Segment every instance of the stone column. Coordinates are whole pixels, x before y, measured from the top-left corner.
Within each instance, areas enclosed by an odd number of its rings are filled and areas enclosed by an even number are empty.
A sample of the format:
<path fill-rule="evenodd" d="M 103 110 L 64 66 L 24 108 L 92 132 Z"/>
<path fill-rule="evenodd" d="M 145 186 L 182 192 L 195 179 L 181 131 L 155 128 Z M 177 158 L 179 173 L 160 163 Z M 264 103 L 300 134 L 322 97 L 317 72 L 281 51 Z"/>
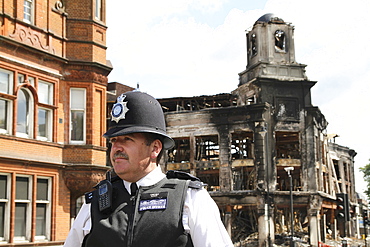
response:
<path fill-rule="evenodd" d="M 267 219 L 268 219 L 267 215 L 265 215 L 264 201 L 263 197 L 259 196 L 258 195 L 259 198 L 258 199 L 259 205 L 257 205 L 258 209 L 258 227 L 259 239 L 258 246 L 261 247 L 267 247 L 268 245 L 268 224 Z"/>
<path fill-rule="evenodd" d="M 311 196 L 309 200 L 308 217 L 310 229 L 309 235 L 310 233 L 310 246 L 315 247 L 317 247 L 320 240 L 320 224 L 319 215 L 318 215 L 322 204 L 322 200 L 320 196 L 315 195 L 311 195 Z"/>
<path fill-rule="evenodd" d="M 315 247 L 319 246 L 318 245 L 319 238 L 319 221 L 317 215 L 317 211 L 315 210 L 309 210 L 309 216 L 310 234 L 310 246 Z"/>
<path fill-rule="evenodd" d="M 257 205 L 258 207 L 258 225 L 259 241 L 258 246 L 261 247 L 268 247 L 273 246 L 275 233 L 275 228 L 273 218 L 274 218 L 273 209 L 266 203 L 265 202 L 264 196 L 260 195 L 258 199 L 259 205 Z"/>
<path fill-rule="evenodd" d="M 227 204 L 225 213 L 224 218 L 224 224 L 227 231 L 230 237 L 232 237 L 232 208 L 229 204 L 228 206 Z"/>
<path fill-rule="evenodd" d="M 219 154 L 220 166 L 219 176 L 220 190 L 223 191 L 229 191 L 233 190 L 233 183 L 231 166 L 230 159 L 230 144 L 231 140 L 229 132 L 227 126 L 222 126 L 224 127 L 219 127 L 219 148 L 220 156 Z"/>

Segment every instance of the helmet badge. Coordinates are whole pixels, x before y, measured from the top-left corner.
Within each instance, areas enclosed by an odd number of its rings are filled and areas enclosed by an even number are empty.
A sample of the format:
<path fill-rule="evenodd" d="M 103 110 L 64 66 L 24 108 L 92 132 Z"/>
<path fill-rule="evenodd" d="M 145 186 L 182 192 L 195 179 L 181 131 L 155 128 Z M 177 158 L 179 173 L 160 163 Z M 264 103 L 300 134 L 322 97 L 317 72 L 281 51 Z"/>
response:
<path fill-rule="evenodd" d="M 112 109 L 111 114 L 112 118 L 111 121 L 115 121 L 117 124 L 121 119 L 125 119 L 125 116 L 126 114 L 129 110 L 127 106 L 127 103 L 129 102 L 123 102 L 123 101 L 126 97 L 126 95 L 121 94 L 117 99 L 117 103 L 114 104 Z"/>

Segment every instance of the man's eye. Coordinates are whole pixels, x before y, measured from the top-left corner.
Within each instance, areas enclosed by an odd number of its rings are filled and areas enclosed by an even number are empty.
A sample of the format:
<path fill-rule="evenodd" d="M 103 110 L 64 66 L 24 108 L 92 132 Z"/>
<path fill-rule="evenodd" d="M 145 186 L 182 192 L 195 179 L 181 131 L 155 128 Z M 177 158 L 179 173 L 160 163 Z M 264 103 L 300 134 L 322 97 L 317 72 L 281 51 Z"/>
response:
<path fill-rule="evenodd" d="M 113 138 L 108 141 L 111 143 L 112 143 L 116 142 L 116 138 Z"/>

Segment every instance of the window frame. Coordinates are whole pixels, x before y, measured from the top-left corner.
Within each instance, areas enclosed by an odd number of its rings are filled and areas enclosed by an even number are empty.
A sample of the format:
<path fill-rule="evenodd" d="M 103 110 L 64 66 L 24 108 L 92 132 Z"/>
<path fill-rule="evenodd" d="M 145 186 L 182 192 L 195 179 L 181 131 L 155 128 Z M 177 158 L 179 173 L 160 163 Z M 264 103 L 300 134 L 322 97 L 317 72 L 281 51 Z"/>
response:
<path fill-rule="evenodd" d="M 54 84 L 41 79 L 39 79 L 37 85 L 37 89 L 38 97 L 40 94 L 40 84 L 43 84 L 48 86 L 47 93 L 48 94 L 47 97 L 48 97 L 47 102 L 42 102 L 40 101 L 41 97 L 39 97 L 39 103 L 50 105 L 53 105 L 54 99 L 54 93 L 53 95 L 54 89 Z"/>
<path fill-rule="evenodd" d="M 29 24 L 34 24 L 34 15 L 35 17 L 34 11 L 35 13 L 34 6 L 34 0 L 24 0 L 23 5 L 23 21 Z M 30 5 L 31 6 L 27 6 L 26 3 L 29 3 Z M 26 8 L 30 10 L 27 12 L 26 13 Z M 27 18 L 28 17 L 30 18 Z"/>
<path fill-rule="evenodd" d="M 0 243 L 6 243 L 9 241 L 10 227 L 10 213 L 11 203 L 10 199 L 11 193 L 11 178 L 10 174 L 6 173 L 0 173 L 0 175 L 5 176 L 6 176 L 6 183 L 7 187 L 6 192 L 6 198 L 0 198 L 0 202 L 2 202 L 5 204 L 4 209 L 4 223 L 3 221 L 4 227 L 4 233 L 3 231 L 4 237 L 0 237 Z"/>
<path fill-rule="evenodd" d="M 95 12 L 94 10 L 95 14 L 94 12 L 95 19 L 101 21 L 102 19 L 102 12 L 103 0 L 94 0 L 95 4 Z"/>
<path fill-rule="evenodd" d="M 258 42 L 257 35 L 256 33 L 252 33 L 250 37 L 250 56 L 253 57 L 257 55 L 258 53 Z"/>
<path fill-rule="evenodd" d="M 0 91 L 0 93 L 11 95 L 13 92 L 14 84 L 13 86 L 14 82 L 14 72 L 6 69 L 0 68 L 0 72 L 6 74 L 8 74 L 9 77 L 8 78 L 7 91 L 6 92 L 2 91 Z"/>
<path fill-rule="evenodd" d="M 275 52 L 285 53 L 287 52 L 286 39 L 286 32 L 284 30 L 278 29 L 274 31 L 274 42 Z"/>
<path fill-rule="evenodd" d="M 70 119 L 69 122 L 70 126 L 69 135 L 69 140 L 70 144 L 74 144 L 81 145 L 86 144 L 86 99 L 87 89 L 85 88 L 70 87 L 70 110 L 69 115 Z M 72 122 L 72 113 L 74 112 L 83 112 L 83 121 L 82 140 L 72 140 L 73 123 Z M 84 108 L 73 108 L 72 103 L 72 91 L 75 91 L 83 91 L 84 96 L 83 101 Z"/>
<path fill-rule="evenodd" d="M 46 200 L 37 200 L 37 188 L 36 186 L 36 191 L 33 193 L 36 193 L 35 209 L 37 210 L 37 205 L 42 205 L 40 204 L 46 205 L 45 220 L 45 235 L 36 235 L 36 230 L 35 233 L 35 240 L 38 241 L 49 241 L 51 238 L 51 215 L 52 207 L 51 209 L 52 201 L 52 179 L 51 177 L 37 176 L 36 180 L 36 184 L 38 187 L 38 180 L 41 179 L 46 179 L 47 181 L 48 188 L 47 189 L 47 195 L 48 199 Z M 37 227 L 37 219 L 34 220 L 36 220 L 35 225 L 36 229 Z"/>
<path fill-rule="evenodd" d="M 24 242 L 29 242 L 31 238 L 32 217 L 32 196 L 33 182 L 32 177 L 33 176 L 20 174 L 16 176 L 15 185 L 16 186 L 17 186 L 17 178 L 28 178 L 28 191 L 27 193 L 28 199 L 20 199 L 14 198 L 15 208 L 14 214 L 15 214 L 16 214 L 16 208 L 17 203 L 20 204 L 24 204 L 26 205 L 25 228 L 26 235 L 24 236 L 15 236 L 15 234 L 16 222 L 14 222 L 14 240 L 15 243 Z M 14 215 L 14 221 L 15 221 L 16 216 Z M 16 191 L 16 187 L 15 188 Z"/>
<path fill-rule="evenodd" d="M 49 109 L 50 108 L 40 107 L 39 105 L 37 114 L 38 118 L 37 129 L 37 135 L 36 139 L 38 140 L 45 141 L 51 141 L 52 139 L 53 120 L 53 110 Z M 45 126 L 45 136 L 41 136 L 40 133 L 40 121 L 39 114 L 40 110 L 44 110 L 47 114 Z"/>
<path fill-rule="evenodd" d="M 0 134 L 11 134 L 12 132 L 12 127 L 13 111 L 13 101 L 0 97 L 0 101 L 3 101 L 7 103 L 7 104 L 5 107 L 6 116 L 5 117 L 6 124 L 5 125 L 5 129 L 4 129 L 0 127 Z"/>
<path fill-rule="evenodd" d="M 36 128 L 37 133 L 36 134 L 36 138 L 37 140 L 46 141 L 52 141 L 53 121 L 53 117 L 54 111 L 51 107 L 50 109 L 49 106 L 54 106 L 54 87 L 55 87 L 54 83 L 42 79 L 38 79 L 37 82 L 37 87 L 36 87 L 38 98 L 38 103 L 37 118 L 38 120 Z M 46 111 L 48 116 L 47 115 L 46 131 L 45 136 L 42 136 L 38 133 L 40 133 L 40 121 L 39 116 L 40 110 L 42 110 Z M 40 87 L 40 83 L 47 86 L 46 95 L 47 101 L 39 100 L 44 98 L 45 97 L 40 97 L 41 93 Z"/>
<path fill-rule="evenodd" d="M 25 91 L 22 93 L 28 94 L 29 98 L 29 104 L 28 115 L 26 121 L 26 127 L 28 131 L 28 133 L 19 132 L 17 127 L 16 130 L 16 136 L 19 137 L 31 139 L 33 138 L 34 120 L 35 122 L 34 115 L 35 108 L 34 105 L 34 98 L 32 93 L 29 89 L 25 87 L 21 87 L 19 90 L 19 92 L 17 94 L 17 106 L 18 108 L 19 100 L 19 94 L 21 91 Z M 17 114 L 16 124 L 17 126 L 19 121 L 18 116 L 19 111 Z"/>

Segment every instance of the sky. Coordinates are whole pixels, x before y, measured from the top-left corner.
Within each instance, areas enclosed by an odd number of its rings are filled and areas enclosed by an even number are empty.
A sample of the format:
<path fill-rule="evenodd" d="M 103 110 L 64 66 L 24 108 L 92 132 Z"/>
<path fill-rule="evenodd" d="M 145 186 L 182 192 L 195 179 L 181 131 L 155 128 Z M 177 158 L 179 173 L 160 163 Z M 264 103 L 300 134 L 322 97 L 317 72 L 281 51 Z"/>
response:
<path fill-rule="evenodd" d="M 370 163 L 370 133 L 368 125 L 370 121 L 370 35 L 369 26 L 370 0 L 339 1 L 335 0 L 169 0 L 108 0 L 107 5 L 107 58 L 112 63 L 113 69 L 107 79 L 111 82 L 115 81 L 135 88 L 139 84 L 140 90 L 148 93 L 157 98 L 166 98 L 188 96 L 212 95 L 222 93 L 229 93 L 238 87 L 238 73 L 244 71 L 247 65 L 246 32 L 250 30 L 257 19 L 267 13 L 271 13 L 296 27 L 294 33 L 296 61 L 306 65 L 306 74 L 309 80 L 318 82 L 311 90 L 312 104 L 320 109 L 329 123 L 326 133 L 334 133 L 340 135 L 336 139 L 337 144 L 351 148 L 357 152 L 355 159 L 356 191 L 364 192 L 366 184 L 358 168 Z"/>

